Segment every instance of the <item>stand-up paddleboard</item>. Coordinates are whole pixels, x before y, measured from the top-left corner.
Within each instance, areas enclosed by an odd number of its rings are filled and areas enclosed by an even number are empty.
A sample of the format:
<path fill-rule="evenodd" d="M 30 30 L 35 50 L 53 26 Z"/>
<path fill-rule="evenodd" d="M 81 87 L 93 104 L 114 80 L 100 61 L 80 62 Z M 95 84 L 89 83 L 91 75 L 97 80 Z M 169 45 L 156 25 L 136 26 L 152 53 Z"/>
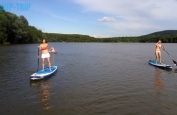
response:
<path fill-rule="evenodd" d="M 51 66 L 51 71 L 49 67 L 44 68 L 44 70 L 40 70 L 31 75 L 30 78 L 32 80 L 36 80 L 45 79 L 51 77 L 57 70 L 57 66 Z"/>
<path fill-rule="evenodd" d="M 152 60 L 149 60 L 148 64 L 149 62 L 149 64 L 160 68 L 167 69 L 172 69 L 172 67 L 173 66 L 169 65 L 162 63 L 160 65 L 159 61 L 157 64 L 156 61 Z"/>

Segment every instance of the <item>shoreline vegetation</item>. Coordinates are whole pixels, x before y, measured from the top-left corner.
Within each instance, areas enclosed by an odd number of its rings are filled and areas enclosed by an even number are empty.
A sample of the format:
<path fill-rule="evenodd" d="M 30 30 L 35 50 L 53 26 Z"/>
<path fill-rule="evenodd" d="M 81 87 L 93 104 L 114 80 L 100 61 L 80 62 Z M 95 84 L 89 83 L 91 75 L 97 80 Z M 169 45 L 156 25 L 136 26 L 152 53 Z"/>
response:
<path fill-rule="evenodd" d="M 135 43 L 133 42 L 146 43 L 155 42 L 159 39 L 160 39 L 164 42 L 162 43 L 177 43 L 177 30 L 166 30 L 152 33 L 147 35 L 134 37 L 119 37 L 99 38 L 95 38 L 88 35 L 72 34 L 49 33 L 45 33 L 38 29 L 34 26 L 29 25 L 28 20 L 23 16 L 17 16 L 17 15 L 10 12 L 5 11 L 3 7 L 1 5 L 0 8 L 0 44 L 8 45 L 11 44 L 21 44 L 36 43 L 40 43 L 41 40 L 39 39 L 46 38 L 47 38 L 48 42 L 112 42 L 116 43 L 121 42 Z"/>

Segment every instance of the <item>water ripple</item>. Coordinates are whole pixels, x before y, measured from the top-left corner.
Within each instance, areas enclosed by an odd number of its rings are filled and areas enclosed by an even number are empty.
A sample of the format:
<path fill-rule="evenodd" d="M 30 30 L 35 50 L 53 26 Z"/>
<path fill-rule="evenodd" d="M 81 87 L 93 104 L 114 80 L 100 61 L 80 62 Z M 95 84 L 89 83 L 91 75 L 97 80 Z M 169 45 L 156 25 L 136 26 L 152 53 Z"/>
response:
<path fill-rule="evenodd" d="M 175 115 L 177 112 L 176 108 L 177 106 L 176 92 L 177 87 L 176 83 L 177 79 L 176 74 L 176 68 L 170 71 L 156 68 L 148 65 L 147 61 L 154 58 L 154 44 L 128 43 L 52 43 L 48 43 L 53 46 L 54 46 L 58 53 L 57 55 L 51 55 L 51 59 L 52 65 L 58 65 L 58 72 L 52 77 L 50 79 L 38 81 L 30 81 L 29 76 L 37 70 L 38 63 L 37 62 L 37 44 L 18 45 L 4 46 L 0 46 L 1 50 L 0 51 L 0 62 L 0 102 L 3 106 L 0 107 L 0 115 L 20 114 L 31 115 L 48 114 L 52 114 L 56 115 L 60 114 L 65 115 L 71 114 L 82 115 L 95 115 L 99 114 L 122 115 L 169 115 Z M 177 56 L 174 49 L 177 44 L 164 44 L 168 49 L 168 50 L 173 57 Z M 163 62 L 172 64 L 172 62 L 166 53 L 162 51 Z M 41 59 L 39 67 L 41 69 Z"/>

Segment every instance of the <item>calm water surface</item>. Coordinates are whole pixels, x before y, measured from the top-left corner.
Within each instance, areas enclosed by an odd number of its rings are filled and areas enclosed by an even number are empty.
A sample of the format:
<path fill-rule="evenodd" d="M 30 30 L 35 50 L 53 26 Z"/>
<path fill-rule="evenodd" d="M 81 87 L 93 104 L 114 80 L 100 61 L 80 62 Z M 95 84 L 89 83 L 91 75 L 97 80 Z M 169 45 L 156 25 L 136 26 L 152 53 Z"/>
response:
<path fill-rule="evenodd" d="M 30 81 L 29 76 L 37 70 L 37 48 L 38 44 L 19 45 L 1 46 L 0 47 L 0 115 L 18 115 L 22 114 L 27 115 L 38 115 L 42 114 L 47 115 L 120 115 L 177 115 L 177 67 L 174 66 L 172 70 L 165 70 L 156 68 L 148 64 L 148 60 L 155 58 L 154 53 L 155 47 L 155 43 L 50 43 L 48 44 L 54 46 L 59 53 L 55 55 L 51 55 L 51 59 L 52 65 L 58 65 L 58 70 L 56 74 L 47 80 L 35 81 Z M 177 59 L 177 44 L 164 44 L 164 45 L 171 56 Z M 173 64 L 172 60 L 168 56 L 165 51 L 162 51 L 162 58 L 164 63 Z M 39 68 L 41 68 L 41 59 Z"/>

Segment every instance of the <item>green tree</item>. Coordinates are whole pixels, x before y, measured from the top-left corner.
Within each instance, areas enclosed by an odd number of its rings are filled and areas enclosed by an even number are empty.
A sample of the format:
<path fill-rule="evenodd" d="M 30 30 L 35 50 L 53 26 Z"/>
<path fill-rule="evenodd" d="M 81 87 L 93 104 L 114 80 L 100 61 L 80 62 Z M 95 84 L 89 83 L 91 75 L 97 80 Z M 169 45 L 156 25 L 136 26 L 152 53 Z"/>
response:
<path fill-rule="evenodd" d="M 2 6 L 0 6 L 0 44 L 2 44 L 6 42 L 7 40 L 8 35 L 7 32 L 8 19 L 7 18 L 4 10 Z"/>

